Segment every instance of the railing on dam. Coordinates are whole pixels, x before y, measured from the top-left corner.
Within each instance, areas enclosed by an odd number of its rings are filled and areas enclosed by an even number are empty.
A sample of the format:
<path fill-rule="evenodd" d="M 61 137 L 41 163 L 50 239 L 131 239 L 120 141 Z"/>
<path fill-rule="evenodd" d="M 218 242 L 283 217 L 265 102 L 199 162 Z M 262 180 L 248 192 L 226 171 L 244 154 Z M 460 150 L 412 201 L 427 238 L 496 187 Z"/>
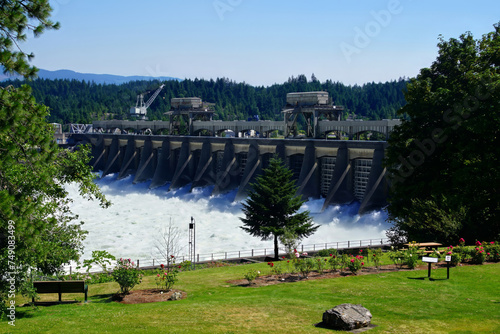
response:
<path fill-rule="evenodd" d="M 189 126 L 189 133 L 191 136 L 196 135 L 201 131 L 207 131 L 214 135 L 219 134 L 226 130 L 230 130 L 236 133 L 242 133 L 253 130 L 259 133 L 259 137 L 268 137 L 270 132 L 277 131 L 281 133 L 285 133 L 286 123 L 283 121 L 272 121 L 268 120 L 254 121 L 235 120 L 231 121 L 211 120 L 213 121 L 194 121 Z M 369 131 L 383 134 L 387 138 L 394 129 L 394 127 L 401 124 L 401 120 L 397 119 L 385 119 L 381 120 L 354 120 L 338 121 L 318 120 L 316 132 L 319 138 L 323 138 L 326 133 L 335 132 L 346 135 L 351 138 L 358 134 Z M 171 131 L 171 121 L 150 121 L 140 120 L 136 121 L 118 120 L 110 120 L 108 121 L 94 121 L 92 125 L 93 131 L 102 132 L 128 131 L 130 133 L 141 133 L 158 134 L 164 131 Z"/>
<path fill-rule="evenodd" d="M 255 259 L 261 259 L 267 257 L 274 257 L 274 248 L 263 248 L 261 249 L 255 249 L 196 254 L 196 259 L 195 263 L 200 264 L 216 261 L 226 261 L 230 262 L 246 260 L 259 262 Z M 344 250 L 364 248 L 373 248 L 390 246 L 390 240 L 386 238 L 380 238 L 378 239 L 371 239 L 321 243 L 306 245 L 301 245 L 296 249 L 301 253 L 305 252 L 312 253 L 328 249 Z M 148 259 L 132 259 L 137 267 L 144 269 L 151 269 L 167 263 L 167 259 L 157 258 L 152 258 Z M 72 264 L 64 267 L 64 271 L 68 273 L 77 272 L 82 272 L 82 270 L 76 270 L 76 265 Z M 177 256 L 177 263 L 188 261 L 189 257 L 186 255 Z M 102 270 L 95 266 L 91 268 L 90 272 L 98 272 Z M 286 255 L 283 249 L 280 249 L 280 257 Z"/>

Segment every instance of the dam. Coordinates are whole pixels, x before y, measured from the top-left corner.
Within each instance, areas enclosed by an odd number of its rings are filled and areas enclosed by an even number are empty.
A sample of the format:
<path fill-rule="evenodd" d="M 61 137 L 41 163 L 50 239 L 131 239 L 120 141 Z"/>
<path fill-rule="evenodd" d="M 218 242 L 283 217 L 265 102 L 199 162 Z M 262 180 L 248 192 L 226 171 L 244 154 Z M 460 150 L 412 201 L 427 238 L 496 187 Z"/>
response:
<path fill-rule="evenodd" d="M 303 139 L 234 138 L 216 137 L 147 135 L 102 133 L 75 133 L 71 135 L 76 144 L 91 144 L 93 158 L 90 163 L 95 171 L 102 171 L 103 176 L 118 172 L 118 179 L 133 175 L 133 183 L 149 182 L 149 188 L 155 188 L 168 185 L 169 190 L 184 187 L 190 185 L 191 188 L 213 186 L 212 195 L 223 194 L 237 189 L 235 200 L 245 199 L 249 186 L 268 164 L 273 155 L 279 156 L 292 171 L 298 187 L 298 193 L 304 199 L 315 198 L 324 200 L 323 209 L 330 205 L 350 203 L 356 201 L 361 202 L 359 214 L 383 208 L 387 205 L 388 182 L 383 164 L 387 142 L 383 141 L 330 140 L 309 138 Z"/>

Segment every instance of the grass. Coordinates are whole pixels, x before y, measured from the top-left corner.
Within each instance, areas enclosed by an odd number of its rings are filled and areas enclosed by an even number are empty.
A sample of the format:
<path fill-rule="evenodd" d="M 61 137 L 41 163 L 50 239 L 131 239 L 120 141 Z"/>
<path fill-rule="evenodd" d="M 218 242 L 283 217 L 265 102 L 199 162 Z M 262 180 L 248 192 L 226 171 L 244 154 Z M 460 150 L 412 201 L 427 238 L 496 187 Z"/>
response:
<path fill-rule="evenodd" d="M 324 311 L 342 303 L 352 303 L 361 304 L 373 313 L 372 323 L 378 326 L 369 333 L 500 333 L 500 286 L 498 278 L 500 263 L 492 264 L 451 268 L 450 280 L 446 280 L 446 269 L 433 269 L 432 276 L 435 280 L 427 280 L 427 270 L 405 271 L 297 282 L 255 288 L 235 286 L 227 283 L 228 280 L 241 279 L 248 270 L 255 269 L 265 274 L 269 272 L 269 267 L 264 264 L 214 268 L 180 273 L 176 289 L 187 291 L 188 297 L 180 301 L 131 305 L 127 305 L 111 302 L 109 297 L 119 289 L 115 282 L 89 286 L 89 303 L 34 308 L 30 307 L 17 307 L 15 328 L 4 322 L 0 323 L 0 333 L 198 333 L 330 333 L 331 331 L 313 326 L 320 321 Z M 136 289 L 156 288 L 153 276 L 146 276 L 143 281 Z M 82 294 L 66 295 L 65 299 L 84 299 Z M 47 298 L 53 300 L 58 299 L 56 295 Z M 18 303 L 27 302 L 19 297 Z"/>

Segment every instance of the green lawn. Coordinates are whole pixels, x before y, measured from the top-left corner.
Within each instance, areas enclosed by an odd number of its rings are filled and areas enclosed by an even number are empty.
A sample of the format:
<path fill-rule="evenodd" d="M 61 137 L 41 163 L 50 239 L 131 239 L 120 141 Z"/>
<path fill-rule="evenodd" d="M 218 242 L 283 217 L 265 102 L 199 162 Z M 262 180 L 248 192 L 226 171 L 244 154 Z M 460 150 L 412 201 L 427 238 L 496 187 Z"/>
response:
<path fill-rule="evenodd" d="M 243 278 L 243 274 L 252 268 L 268 273 L 270 268 L 265 264 L 215 268 L 180 273 L 177 288 L 187 292 L 188 297 L 184 300 L 134 305 L 125 305 L 109 301 L 111 295 L 119 289 L 116 283 L 89 285 L 89 302 L 85 304 L 75 304 L 33 308 L 29 307 L 17 307 L 16 327 L 12 327 L 5 322 L 0 323 L 0 332 L 7 333 L 209 333 L 331 333 L 331 331 L 312 326 L 321 321 L 323 311 L 342 303 L 352 303 L 361 304 L 373 313 L 372 323 L 378 326 L 368 333 L 500 333 L 500 263 L 451 268 L 450 280 L 440 279 L 446 277 L 446 269 L 432 270 L 433 281 L 427 280 L 427 270 L 405 271 L 296 282 L 256 288 L 228 285 L 227 280 Z M 153 276 L 147 276 L 136 289 L 156 288 Z M 73 298 L 84 299 L 82 294 L 65 296 L 67 300 Z M 25 303 L 25 299 L 18 298 L 18 303 Z"/>

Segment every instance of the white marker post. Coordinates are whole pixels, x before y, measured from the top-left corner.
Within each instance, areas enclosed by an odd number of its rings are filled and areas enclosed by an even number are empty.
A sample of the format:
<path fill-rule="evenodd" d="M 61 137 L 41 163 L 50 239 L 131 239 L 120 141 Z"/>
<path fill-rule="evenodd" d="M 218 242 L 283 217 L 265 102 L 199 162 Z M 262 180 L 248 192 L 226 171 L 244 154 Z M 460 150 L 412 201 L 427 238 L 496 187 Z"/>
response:
<path fill-rule="evenodd" d="M 438 262 L 438 258 L 430 257 L 422 257 L 422 261 L 428 263 L 428 277 L 430 280 L 431 276 L 431 265 L 432 263 L 436 263 Z"/>
<path fill-rule="evenodd" d="M 445 260 L 447 263 L 447 279 L 449 279 L 450 264 L 451 260 L 451 255 L 447 255 L 446 257 L 445 255 Z"/>

